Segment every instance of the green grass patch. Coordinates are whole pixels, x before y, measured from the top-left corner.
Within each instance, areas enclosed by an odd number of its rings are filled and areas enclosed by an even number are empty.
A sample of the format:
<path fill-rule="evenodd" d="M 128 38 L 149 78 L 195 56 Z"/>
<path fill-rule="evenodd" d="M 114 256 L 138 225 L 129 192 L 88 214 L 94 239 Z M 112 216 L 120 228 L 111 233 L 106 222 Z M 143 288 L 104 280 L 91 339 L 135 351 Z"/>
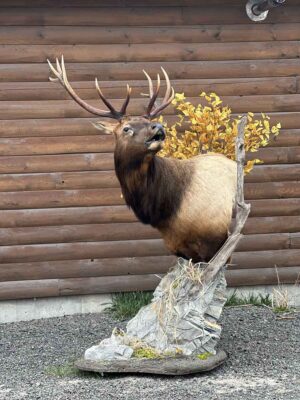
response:
<path fill-rule="evenodd" d="M 231 306 L 252 305 L 259 306 L 263 306 L 263 305 L 271 307 L 272 303 L 271 296 L 268 294 L 264 296 L 260 294 L 259 295 L 251 294 L 247 296 L 241 296 L 241 297 L 237 295 L 236 291 L 235 290 L 228 298 L 225 304 L 225 307 Z"/>
<path fill-rule="evenodd" d="M 127 292 L 115 293 L 112 298 L 112 306 L 108 310 L 115 318 L 121 321 L 129 319 L 134 317 L 141 308 L 151 302 L 153 296 L 153 292 L 145 292 L 137 291 L 135 292 Z M 271 296 L 268 294 L 264 296 L 260 294 L 256 295 L 255 294 L 251 294 L 247 296 L 239 296 L 235 290 L 228 298 L 225 304 L 225 307 L 234 306 L 242 306 L 247 305 L 264 306 L 272 307 L 272 303 Z M 288 309 L 282 310 L 278 308 L 275 312 L 284 312 Z"/>
<path fill-rule="evenodd" d="M 273 307 L 273 309 L 272 309 L 274 313 L 279 313 L 277 314 L 284 313 L 289 313 L 293 311 L 290 307 L 284 306 L 275 306 L 277 307 Z"/>
<path fill-rule="evenodd" d="M 113 316 L 119 320 L 124 320 L 129 319 L 135 316 L 140 309 L 151 302 L 153 296 L 153 292 L 143 292 L 137 291 L 139 292 L 131 292 L 117 293 L 112 296 L 112 305 L 109 310 L 113 315 Z"/>

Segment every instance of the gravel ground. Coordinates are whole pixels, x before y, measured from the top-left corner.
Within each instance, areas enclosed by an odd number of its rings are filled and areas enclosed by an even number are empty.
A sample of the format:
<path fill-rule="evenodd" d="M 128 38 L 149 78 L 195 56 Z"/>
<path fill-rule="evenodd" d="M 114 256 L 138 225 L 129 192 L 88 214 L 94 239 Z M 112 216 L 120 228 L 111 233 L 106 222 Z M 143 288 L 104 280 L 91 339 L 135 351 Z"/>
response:
<path fill-rule="evenodd" d="M 225 308 L 223 319 L 223 332 L 220 346 L 229 353 L 229 360 L 216 370 L 206 374 L 183 377 L 138 376 L 128 375 L 101 376 L 93 374 L 60 377 L 49 374 L 54 366 L 65 365 L 81 356 L 85 349 L 105 337 L 109 336 L 113 327 L 125 325 L 117 322 L 107 313 L 99 314 L 79 315 L 68 317 L 8 324 L 0 324 L 0 399 L 14 400 L 18 399 L 67 400 L 121 399 L 134 400 L 152 399 L 177 400 L 181 399 L 188 400 L 202 398 L 206 400 L 220 399 L 229 400 L 300 400 L 300 319 L 298 314 L 295 320 L 279 320 L 266 308 L 249 307 Z"/>

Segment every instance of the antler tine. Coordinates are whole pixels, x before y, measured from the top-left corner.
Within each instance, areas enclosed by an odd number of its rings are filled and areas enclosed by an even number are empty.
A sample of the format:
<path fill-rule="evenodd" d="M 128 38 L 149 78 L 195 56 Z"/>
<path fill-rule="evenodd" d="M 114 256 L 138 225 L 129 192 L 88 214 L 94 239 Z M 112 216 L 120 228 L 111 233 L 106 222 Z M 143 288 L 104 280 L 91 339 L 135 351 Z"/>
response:
<path fill-rule="evenodd" d="M 169 78 L 167 73 L 163 67 L 161 67 L 161 69 L 164 75 L 166 81 L 166 85 L 167 85 L 166 91 L 162 104 L 168 101 L 168 100 L 170 96 L 171 90 L 171 86 Z"/>
<path fill-rule="evenodd" d="M 58 58 L 56 58 L 56 64 L 57 70 L 61 75 L 62 73 L 62 71 Z M 63 61 L 63 57 L 62 55 L 62 59 Z"/>
<path fill-rule="evenodd" d="M 156 117 L 162 111 L 171 103 L 175 96 L 175 92 L 173 87 L 171 85 L 168 75 L 165 70 L 161 67 L 161 68 L 166 80 L 166 84 L 167 86 L 165 95 L 163 100 L 162 103 L 151 112 L 150 112 L 149 116 L 151 119 Z"/>
<path fill-rule="evenodd" d="M 145 116 L 151 119 L 155 117 L 164 109 L 171 103 L 175 96 L 174 88 L 171 85 L 169 76 L 162 66 L 161 69 L 166 81 L 166 90 L 165 95 L 161 104 L 159 105 L 155 104 L 159 93 L 160 85 L 160 77 L 158 73 L 157 78 L 157 87 L 154 93 L 152 80 L 145 70 L 143 71 L 148 81 L 149 85 L 149 95 L 150 99 L 146 114 Z M 152 110 L 154 106 L 154 110 Z"/>
<path fill-rule="evenodd" d="M 100 98 L 103 102 L 109 109 L 113 115 L 117 115 L 119 114 L 108 100 L 106 99 L 99 86 L 97 78 L 95 78 L 95 83 L 96 89 Z"/>
<path fill-rule="evenodd" d="M 122 107 L 120 112 L 114 109 L 114 108 L 106 99 L 101 91 L 96 78 L 96 88 L 99 95 L 104 104 L 108 107 L 110 111 L 99 109 L 89 104 L 80 98 L 74 90 L 70 84 L 68 80 L 63 57 L 62 55 L 61 59 L 61 63 L 56 57 L 56 69 L 48 59 L 47 61 L 50 69 L 56 78 L 50 77 L 49 78 L 50 81 L 57 81 L 67 90 L 70 95 L 80 106 L 86 110 L 91 113 L 102 117 L 106 117 L 114 119 L 121 120 L 125 113 L 130 97 L 130 89 L 127 88 L 127 96 Z"/>
<path fill-rule="evenodd" d="M 131 91 L 132 91 L 131 87 L 127 84 L 127 92 L 125 100 L 121 108 L 120 112 L 123 116 L 124 115 L 126 114 L 126 110 L 130 100 Z"/>
<path fill-rule="evenodd" d="M 152 80 L 148 74 L 144 69 L 143 72 L 145 75 L 148 81 L 149 85 L 149 97 L 151 98 L 153 95 L 153 84 Z"/>
<path fill-rule="evenodd" d="M 175 96 L 175 92 L 173 87 L 171 87 L 171 95 L 168 100 L 167 102 L 163 102 L 160 106 L 155 109 L 154 110 L 150 115 L 151 120 L 152 119 L 156 117 L 162 111 L 168 106 L 170 105 Z"/>
<path fill-rule="evenodd" d="M 160 76 L 161 75 L 157 74 L 157 85 L 156 89 L 154 93 L 152 91 L 152 96 L 151 96 L 147 110 L 147 116 L 149 116 L 151 115 L 151 111 L 154 105 L 159 93 L 160 87 Z"/>

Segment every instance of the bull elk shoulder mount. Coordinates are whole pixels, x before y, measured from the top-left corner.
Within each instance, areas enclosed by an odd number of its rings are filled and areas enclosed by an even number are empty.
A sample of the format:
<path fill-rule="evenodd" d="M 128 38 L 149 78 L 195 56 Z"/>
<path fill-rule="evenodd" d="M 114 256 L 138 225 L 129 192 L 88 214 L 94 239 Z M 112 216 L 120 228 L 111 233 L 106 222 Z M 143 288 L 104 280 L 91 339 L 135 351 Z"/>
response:
<path fill-rule="evenodd" d="M 157 152 L 162 148 L 165 137 L 165 129 L 160 123 L 153 121 L 172 101 L 174 97 L 174 90 L 171 86 L 167 73 L 161 68 L 166 81 L 166 90 L 165 95 L 160 105 L 156 104 L 160 86 L 160 76 L 157 77 L 157 85 L 155 90 L 150 76 L 145 72 L 149 85 L 149 102 L 145 115 L 136 117 L 126 115 L 126 110 L 130 99 L 131 89 L 127 84 L 127 95 L 119 112 L 116 110 L 103 94 L 96 79 L 96 89 L 100 98 L 108 109 L 107 111 L 96 108 L 80 98 L 68 82 L 63 56 L 60 62 L 56 59 L 56 68 L 48 61 L 51 70 L 55 77 L 50 80 L 59 82 L 76 102 L 87 111 L 100 117 L 114 119 L 114 123 L 97 122 L 95 126 L 102 131 L 113 134 L 116 142 L 114 154 L 115 169 L 125 201 L 142 223 L 151 225 L 159 230 L 169 250 L 176 255 L 197 262 L 208 262 L 222 246 L 228 237 L 236 191 L 236 180 L 237 170 L 236 163 L 222 155 L 216 154 L 202 154 L 187 160 L 182 160 L 158 157 Z"/>

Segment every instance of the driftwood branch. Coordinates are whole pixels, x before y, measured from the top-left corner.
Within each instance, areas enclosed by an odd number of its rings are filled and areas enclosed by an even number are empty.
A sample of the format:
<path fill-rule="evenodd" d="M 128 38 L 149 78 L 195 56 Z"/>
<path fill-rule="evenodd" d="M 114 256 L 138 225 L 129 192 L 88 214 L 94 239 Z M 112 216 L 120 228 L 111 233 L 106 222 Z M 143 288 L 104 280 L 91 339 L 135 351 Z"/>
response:
<path fill-rule="evenodd" d="M 236 144 L 237 177 L 236 211 L 236 219 L 234 229 L 222 247 L 210 261 L 203 274 L 203 283 L 208 284 L 213 280 L 222 268 L 225 265 L 235 249 L 242 236 L 241 232 L 244 226 L 250 212 L 250 204 L 246 204 L 244 200 L 244 166 L 245 158 L 244 137 L 244 133 L 247 120 L 246 116 L 244 116 L 239 123 Z"/>
<path fill-rule="evenodd" d="M 77 360 L 75 364 L 80 370 L 89 371 L 93 371 L 101 373 L 134 373 L 172 375 L 182 375 L 210 371 L 223 363 L 227 357 L 226 353 L 222 350 L 218 350 L 217 355 L 211 355 L 206 359 L 201 360 L 197 357 L 193 356 L 170 357 L 153 359 L 141 358 L 132 358 L 128 360 L 95 361 L 92 361 L 83 359 Z"/>

